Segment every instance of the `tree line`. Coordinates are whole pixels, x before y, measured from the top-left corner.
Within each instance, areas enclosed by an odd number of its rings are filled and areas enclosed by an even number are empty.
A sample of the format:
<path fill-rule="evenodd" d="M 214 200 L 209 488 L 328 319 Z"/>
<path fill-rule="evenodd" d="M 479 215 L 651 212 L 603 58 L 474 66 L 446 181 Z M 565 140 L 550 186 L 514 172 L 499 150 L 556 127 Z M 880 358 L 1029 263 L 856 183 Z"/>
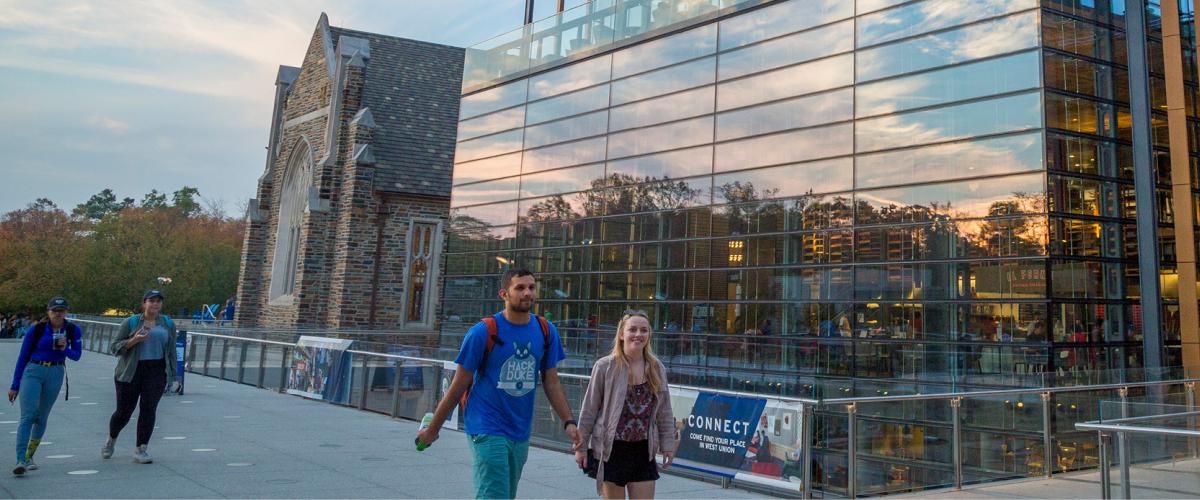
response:
<path fill-rule="evenodd" d="M 128 312 L 136 309 L 145 290 L 160 287 L 167 297 L 166 313 L 174 314 L 209 303 L 223 303 L 236 292 L 244 230 L 243 220 L 227 217 L 217 203 L 204 203 L 197 189 L 186 186 L 169 195 L 152 189 L 140 202 L 128 197 L 119 201 L 111 189 L 105 189 L 67 212 L 48 198 L 39 198 L 25 208 L 0 215 L 0 312 L 30 312 L 40 316 L 49 298 L 60 295 L 67 298 L 74 313 Z"/>

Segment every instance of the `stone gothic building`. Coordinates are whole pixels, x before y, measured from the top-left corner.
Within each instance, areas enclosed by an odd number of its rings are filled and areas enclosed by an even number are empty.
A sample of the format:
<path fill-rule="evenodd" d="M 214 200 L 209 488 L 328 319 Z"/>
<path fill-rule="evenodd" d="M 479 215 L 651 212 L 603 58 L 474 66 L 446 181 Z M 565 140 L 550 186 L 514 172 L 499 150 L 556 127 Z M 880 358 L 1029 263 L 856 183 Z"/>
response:
<path fill-rule="evenodd" d="M 300 68 L 280 66 L 265 171 L 258 183 L 257 198 L 250 201 L 237 297 L 236 324 L 243 327 L 266 326 L 430 331 L 435 327 L 443 231 L 448 211 L 464 49 L 333 27 L 322 13 Z"/>

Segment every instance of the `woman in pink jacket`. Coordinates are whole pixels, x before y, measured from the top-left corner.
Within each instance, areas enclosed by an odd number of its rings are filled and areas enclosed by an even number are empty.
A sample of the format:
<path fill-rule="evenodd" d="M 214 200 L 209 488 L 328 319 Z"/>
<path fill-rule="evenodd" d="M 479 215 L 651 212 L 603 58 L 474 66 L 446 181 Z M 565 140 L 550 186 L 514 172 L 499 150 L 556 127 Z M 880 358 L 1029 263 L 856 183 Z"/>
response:
<path fill-rule="evenodd" d="M 663 469 L 670 467 L 676 447 L 675 428 L 665 367 L 655 356 L 650 345 L 651 331 L 649 321 L 644 311 L 628 311 L 618 325 L 612 353 L 595 362 L 578 423 L 582 444 L 575 452 L 576 462 L 592 477 L 597 478 L 597 493 L 606 498 L 654 498 L 655 482 L 659 477 L 655 456 L 663 455 Z"/>

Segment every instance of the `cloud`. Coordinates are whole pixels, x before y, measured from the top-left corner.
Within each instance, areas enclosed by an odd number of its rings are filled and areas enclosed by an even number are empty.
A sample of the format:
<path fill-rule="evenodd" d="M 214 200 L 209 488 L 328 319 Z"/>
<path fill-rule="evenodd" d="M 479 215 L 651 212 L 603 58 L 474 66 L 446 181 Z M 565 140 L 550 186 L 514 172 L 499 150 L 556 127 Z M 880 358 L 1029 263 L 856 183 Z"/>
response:
<path fill-rule="evenodd" d="M 130 128 L 129 124 L 106 116 L 92 116 L 87 121 L 88 124 L 100 129 L 117 134 L 125 134 Z"/>

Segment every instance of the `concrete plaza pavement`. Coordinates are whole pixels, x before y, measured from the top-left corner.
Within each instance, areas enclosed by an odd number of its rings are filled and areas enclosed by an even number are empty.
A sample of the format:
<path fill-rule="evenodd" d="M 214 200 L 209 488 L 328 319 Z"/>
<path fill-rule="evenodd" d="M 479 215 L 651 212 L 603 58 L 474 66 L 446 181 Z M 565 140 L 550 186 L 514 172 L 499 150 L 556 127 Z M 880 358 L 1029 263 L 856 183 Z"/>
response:
<path fill-rule="evenodd" d="M 459 498 L 472 497 L 470 454 L 464 435 L 447 429 L 431 449 L 417 453 L 412 443 L 417 423 L 188 373 L 185 396 L 164 396 L 159 408 L 157 427 L 149 448 L 155 463 L 142 466 L 131 461 L 136 429 L 136 414 L 119 438 L 114 458 L 103 461 L 98 454 L 116 401 L 112 379 L 115 357 L 85 351 L 81 363 L 69 362 L 70 401 L 59 398 L 49 419 L 48 431 L 35 459 L 41 468 L 18 478 L 11 475 L 19 408 L 15 405 L 0 407 L 0 441 L 5 444 L 0 496 L 15 498 Z M 583 475 L 569 455 L 533 447 L 518 493 L 519 498 L 595 498 L 593 480 Z M 665 474 L 656 486 L 659 498 L 749 498 L 763 495 Z M 15 341 L 0 341 L 0 368 L 10 374 L 20 347 Z"/>

